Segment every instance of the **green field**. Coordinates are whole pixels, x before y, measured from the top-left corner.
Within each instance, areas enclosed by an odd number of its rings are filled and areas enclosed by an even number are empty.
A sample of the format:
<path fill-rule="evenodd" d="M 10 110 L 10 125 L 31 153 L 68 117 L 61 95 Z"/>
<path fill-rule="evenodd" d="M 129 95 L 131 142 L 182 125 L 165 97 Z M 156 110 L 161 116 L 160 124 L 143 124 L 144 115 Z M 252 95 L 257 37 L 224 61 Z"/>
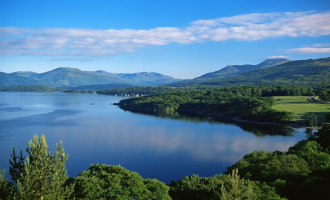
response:
<path fill-rule="evenodd" d="M 298 122 L 304 122 L 306 118 L 307 113 L 313 113 L 317 116 L 319 124 L 320 123 L 324 123 L 325 121 L 324 112 L 330 112 L 330 104 L 323 104 L 311 102 L 308 99 L 310 98 L 307 96 L 274 96 L 276 104 L 271 107 L 274 109 L 280 111 L 294 112 L 298 116 L 297 121 Z"/>

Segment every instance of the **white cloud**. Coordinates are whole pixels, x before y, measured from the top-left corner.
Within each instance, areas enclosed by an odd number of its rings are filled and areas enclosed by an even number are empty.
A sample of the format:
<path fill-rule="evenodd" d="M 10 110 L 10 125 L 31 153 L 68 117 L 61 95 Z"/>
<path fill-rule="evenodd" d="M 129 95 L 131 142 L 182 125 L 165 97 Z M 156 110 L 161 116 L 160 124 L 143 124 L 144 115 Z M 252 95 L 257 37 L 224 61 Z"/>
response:
<path fill-rule="evenodd" d="M 312 46 L 319 47 L 323 47 L 330 46 L 330 43 L 317 43 Z"/>
<path fill-rule="evenodd" d="M 142 30 L 125 29 L 119 30 L 111 29 L 107 30 L 85 29 L 75 29 L 71 28 L 67 29 L 56 28 L 36 29 L 31 29 L 12 27 L 6 27 L 0 28 L 0 54 L 27 54 L 50 55 L 81 55 L 108 56 L 112 54 L 123 52 L 131 52 L 138 48 L 154 45 L 166 45 L 172 43 L 186 44 L 193 43 L 201 43 L 209 41 L 241 40 L 248 41 L 255 41 L 269 38 L 290 37 L 317 37 L 325 35 L 330 35 L 330 12 L 317 13 L 313 11 L 308 12 L 266 13 L 257 13 L 212 19 L 193 21 L 190 26 L 181 28 L 175 27 L 159 27 L 147 30 Z M 310 49 L 299 49 L 288 50 L 289 52 L 310 51 L 327 51 L 327 48 Z M 328 43 L 323 44 L 315 44 L 315 47 L 322 47 Z"/>
<path fill-rule="evenodd" d="M 272 56 L 264 58 L 266 59 L 271 59 L 284 58 L 288 59 L 288 57 L 287 56 L 283 56 L 279 55 L 281 56 Z"/>
<path fill-rule="evenodd" d="M 287 50 L 287 52 L 292 53 L 330 53 L 330 48 L 320 48 L 306 47 L 302 47 L 304 48 L 299 48 L 291 49 Z"/>

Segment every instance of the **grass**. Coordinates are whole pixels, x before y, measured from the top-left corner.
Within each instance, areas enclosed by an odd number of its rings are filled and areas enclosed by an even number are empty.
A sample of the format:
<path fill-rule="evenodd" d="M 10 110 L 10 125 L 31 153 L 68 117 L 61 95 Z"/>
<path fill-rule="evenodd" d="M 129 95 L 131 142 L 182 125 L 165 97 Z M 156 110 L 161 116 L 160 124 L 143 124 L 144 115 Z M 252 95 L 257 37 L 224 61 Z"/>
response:
<path fill-rule="evenodd" d="M 317 116 L 319 124 L 320 123 L 324 123 L 325 121 L 324 113 L 326 112 L 330 112 L 330 104 L 323 104 L 311 102 L 308 100 L 310 96 L 274 96 L 276 104 L 271 107 L 274 109 L 280 111 L 294 112 L 297 116 L 298 117 L 296 121 L 299 122 L 305 122 L 307 113 L 313 113 Z"/>

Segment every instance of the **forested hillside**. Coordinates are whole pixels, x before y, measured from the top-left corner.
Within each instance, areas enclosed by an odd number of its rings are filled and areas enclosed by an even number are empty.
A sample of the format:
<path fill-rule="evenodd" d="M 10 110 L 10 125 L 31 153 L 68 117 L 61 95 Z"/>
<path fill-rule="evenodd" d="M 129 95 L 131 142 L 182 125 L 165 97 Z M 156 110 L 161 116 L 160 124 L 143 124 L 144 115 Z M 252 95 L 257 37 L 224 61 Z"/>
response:
<path fill-rule="evenodd" d="M 220 70 L 219 70 L 215 72 L 208 73 L 194 79 L 195 80 L 202 80 L 207 81 L 205 80 L 210 79 L 221 78 L 226 77 L 234 75 L 238 75 L 246 72 L 264 68 L 271 67 L 291 61 L 285 58 L 277 58 L 275 59 L 268 59 L 256 65 L 246 64 L 248 65 L 229 65 Z"/>
<path fill-rule="evenodd" d="M 56 88 L 51 87 L 42 85 L 21 85 L 17 86 L 12 86 L 4 87 L 0 87 L 0 91 L 3 92 L 62 92 L 66 91 L 66 89 Z"/>
<path fill-rule="evenodd" d="M 8 74 L 1 72 L 0 73 L 0 86 L 4 87 L 5 86 L 22 85 L 39 85 L 43 83 L 42 81 L 37 80 L 27 77 L 20 76 L 13 74 Z"/>
<path fill-rule="evenodd" d="M 256 70 L 239 75 L 224 78 L 220 78 L 209 81 L 204 82 L 199 84 L 210 85 L 228 86 L 243 85 L 293 85 L 312 86 L 329 85 L 330 81 L 330 58 L 321 58 L 323 59 L 291 61 L 283 64 L 272 67 Z"/>
<path fill-rule="evenodd" d="M 239 119 L 267 122 L 291 122 L 295 120 L 295 114 L 291 112 L 277 111 L 272 109 L 271 107 L 275 102 L 271 96 L 307 95 L 314 95 L 313 89 L 309 87 L 291 86 L 263 86 L 255 87 L 247 86 L 245 87 L 235 87 L 209 90 L 185 91 L 162 93 L 146 96 L 121 100 L 117 105 L 124 109 L 130 110 L 135 109 L 166 111 L 191 111 L 215 114 L 225 116 L 230 116 L 239 117 Z"/>

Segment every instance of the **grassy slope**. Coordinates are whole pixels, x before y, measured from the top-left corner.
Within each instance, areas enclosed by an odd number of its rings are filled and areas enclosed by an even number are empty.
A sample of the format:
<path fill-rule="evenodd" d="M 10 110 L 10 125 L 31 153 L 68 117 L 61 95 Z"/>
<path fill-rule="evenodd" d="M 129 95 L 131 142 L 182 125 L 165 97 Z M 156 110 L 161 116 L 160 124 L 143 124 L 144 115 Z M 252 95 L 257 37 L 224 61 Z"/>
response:
<path fill-rule="evenodd" d="M 297 121 L 300 122 L 304 122 L 306 118 L 307 113 L 313 113 L 317 115 L 319 124 L 320 123 L 324 123 L 325 119 L 323 113 L 326 112 L 330 112 L 330 104 L 321 104 L 308 101 L 309 97 L 307 96 L 275 96 L 276 104 L 271 108 L 281 111 L 295 112 L 296 113 L 298 117 Z"/>

